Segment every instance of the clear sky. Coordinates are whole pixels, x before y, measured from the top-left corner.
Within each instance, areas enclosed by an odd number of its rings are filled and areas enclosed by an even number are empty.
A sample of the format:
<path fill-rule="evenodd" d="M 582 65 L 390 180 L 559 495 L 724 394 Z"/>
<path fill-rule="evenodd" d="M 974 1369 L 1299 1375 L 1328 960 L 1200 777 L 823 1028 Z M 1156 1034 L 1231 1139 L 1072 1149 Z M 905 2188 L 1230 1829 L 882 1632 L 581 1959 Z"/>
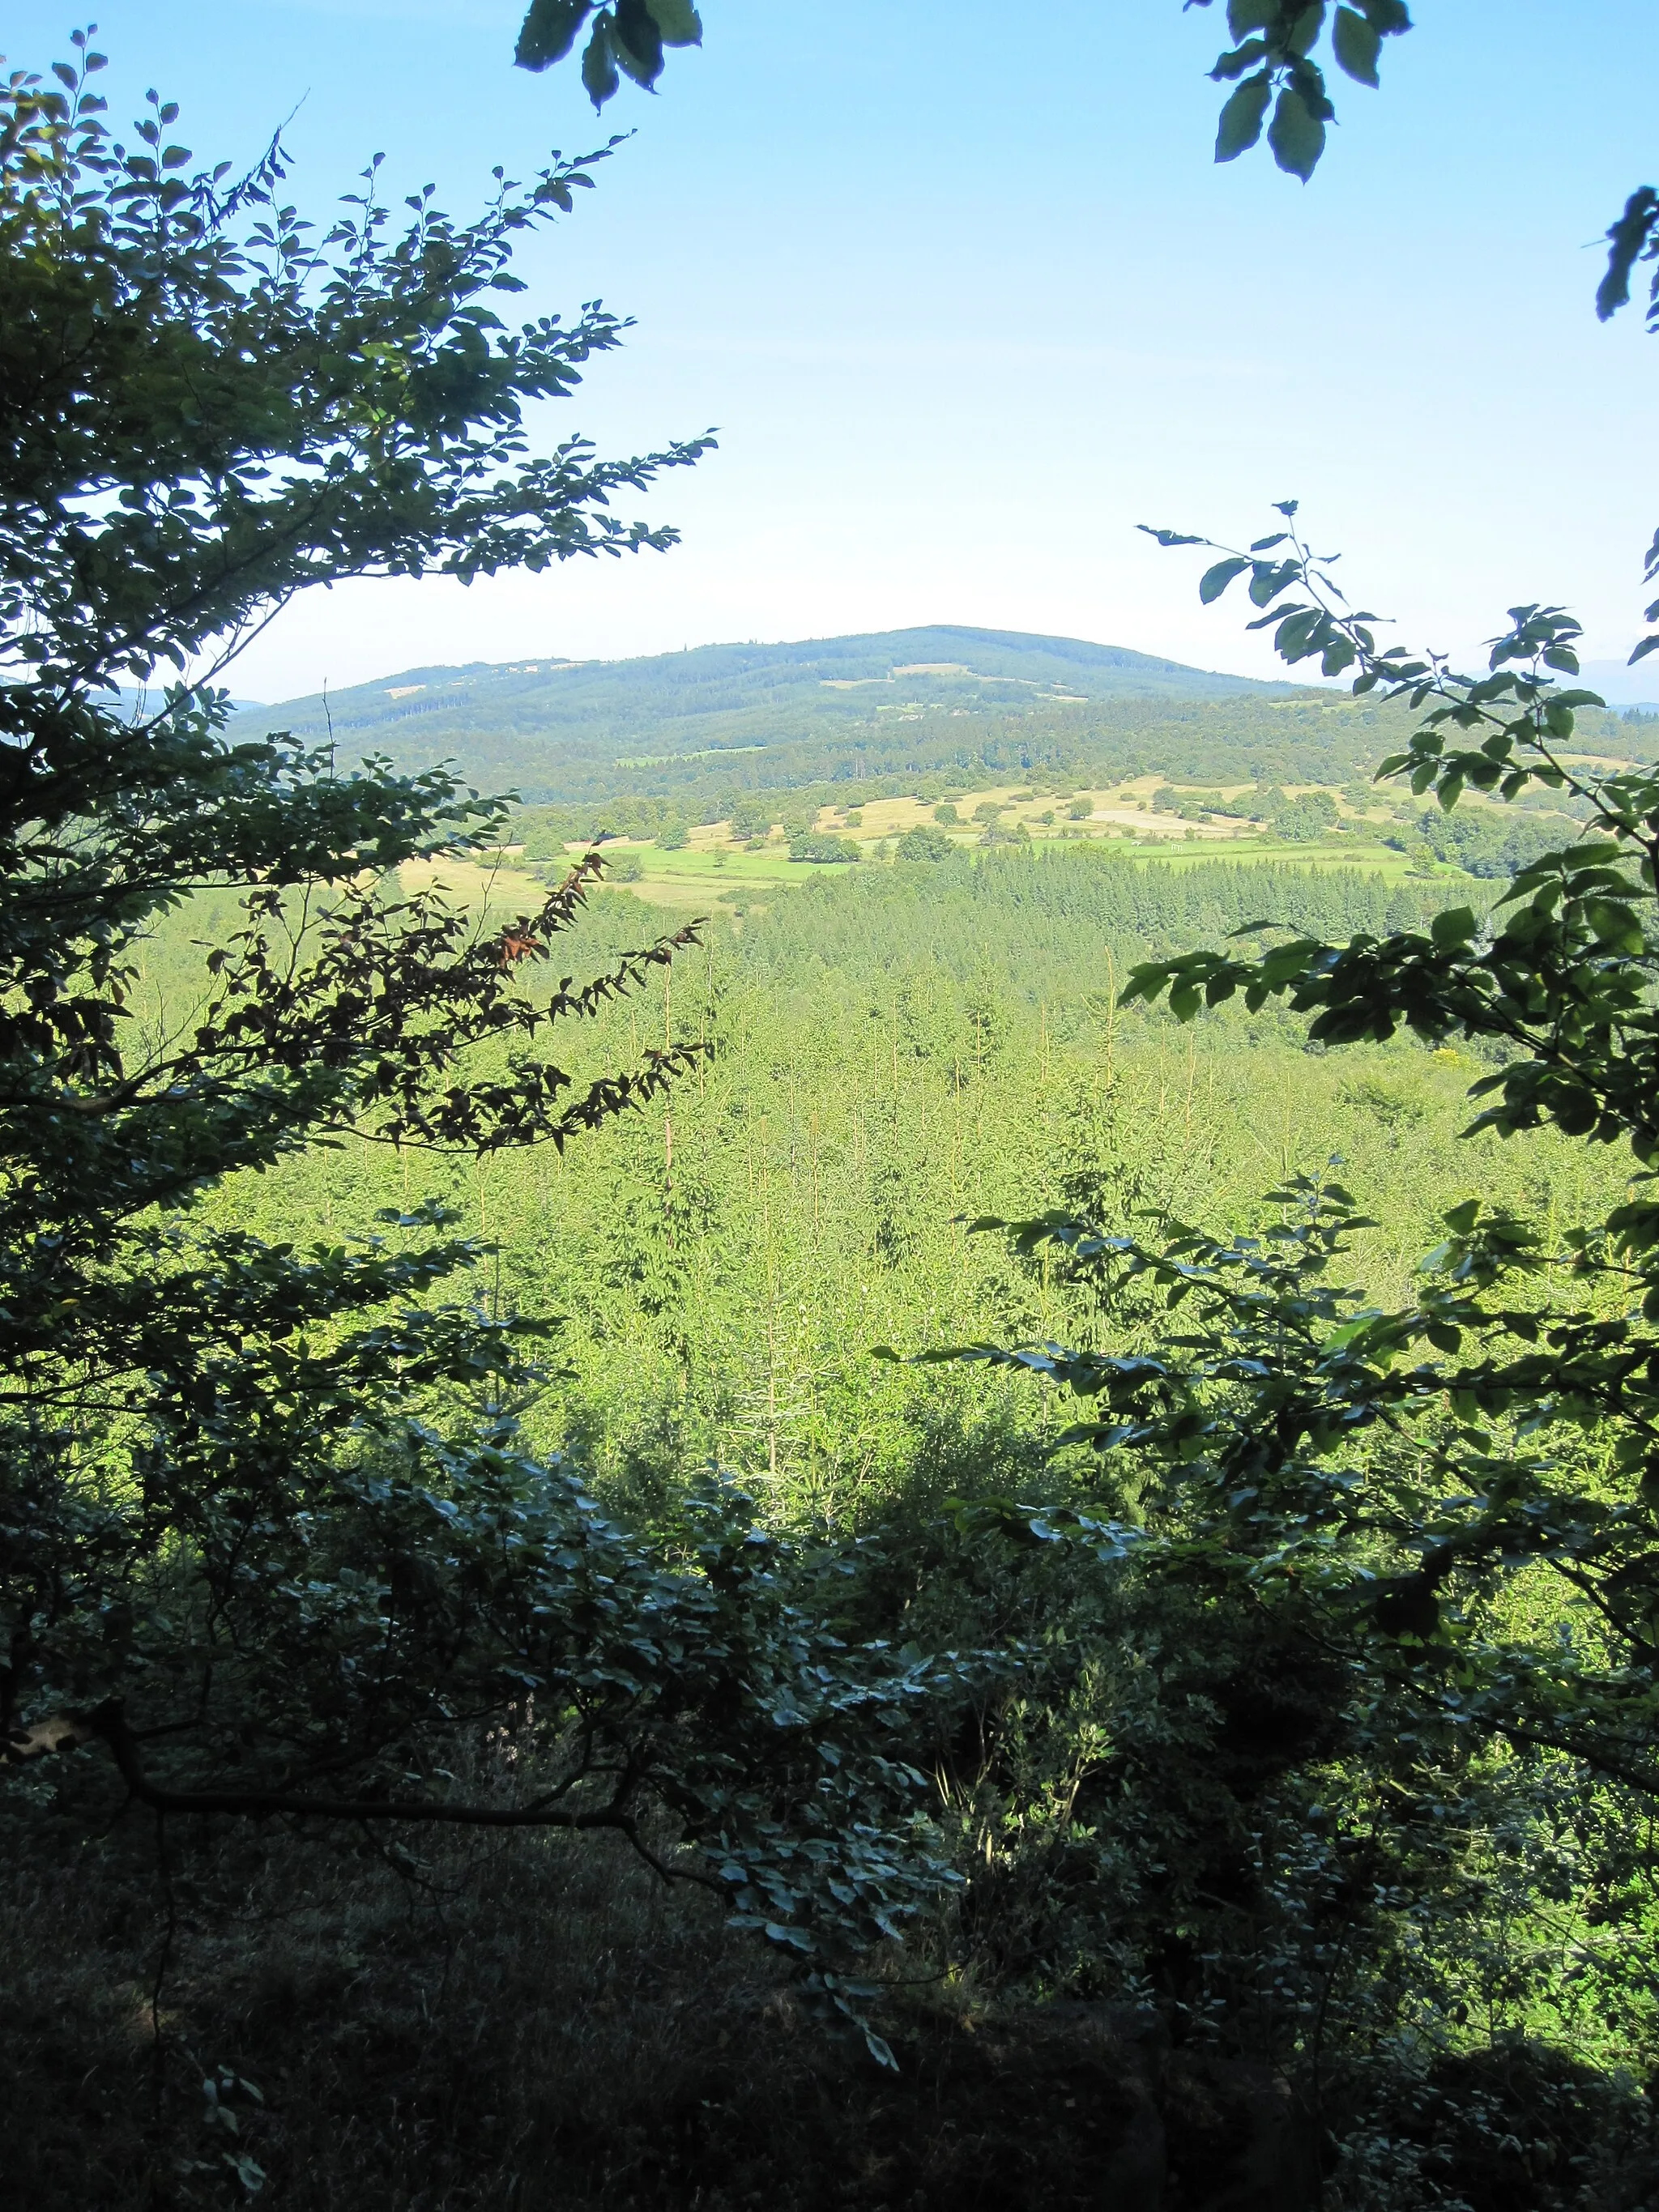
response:
<path fill-rule="evenodd" d="M 1382 94 L 1340 83 L 1340 127 L 1310 186 L 1277 173 L 1264 151 L 1222 169 L 1211 163 L 1220 12 L 1140 0 L 704 0 L 705 49 L 673 54 L 657 98 L 624 88 L 597 122 L 569 66 L 538 79 L 511 68 L 516 0 L 106 0 L 96 14 L 118 120 L 155 84 L 185 109 L 179 135 L 204 159 L 249 159 L 291 109 L 292 195 L 319 216 L 377 149 L 398 191 L 434 180 L 452 212 L 469 210 L 499 161 L 514 174 L 632 129 L 597 193 L 522 258 L 536 313 L 599 296 L 639 325 L 573 400 L 543 414 L 548 442 L 580 428 L 613 452 L 719 425 L 721 450 L 639 506 L 684 531 L 678 550 L 460 588 L 442 581 L 364 584 L 296 602 L 242 661 L 235 688 L 271 700 L 437 660 L 623 655 L 715 640 L 791 638 L 943 621 L 1073 635 L 1257 673 L 1268 661 L 1233 612 L 1196 607 L 1193 556 L 1162 553 L 1133 527 L 1146 520 L 1245 539 L 1267 526 L 1269 501 L 1295 495 L 1322 545 L 1344 548 L 1352 592 L 1400 621 L 1401 641 L 1468 652 L 1521 599 L 1565 601 L 1585 621 L 1589 653 L 1622 660 L 1639 628 L 1640 557 L 1659 518 L 1659 348 L 1632 311 L 1604 329 L 1591 313 L 1601 234 L 1632 187 L 1659 172 L 1652 126 L 1659 16 L 1650 0 L 1607 0 L 1576 12 L 1571 45 L 1557 0 L 1417 0 L 1418 28 L 1385 50 Z M 82 15 L 9 0 L 3 40 L 11 66 L 45 66 Z"/>

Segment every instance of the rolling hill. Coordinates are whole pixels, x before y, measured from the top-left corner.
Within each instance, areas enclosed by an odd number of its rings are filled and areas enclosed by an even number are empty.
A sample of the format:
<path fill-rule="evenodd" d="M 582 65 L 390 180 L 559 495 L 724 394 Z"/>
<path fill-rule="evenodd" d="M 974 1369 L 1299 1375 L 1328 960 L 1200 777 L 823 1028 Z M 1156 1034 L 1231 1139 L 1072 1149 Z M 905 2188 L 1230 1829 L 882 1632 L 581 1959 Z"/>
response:
<path fill-rule="evenodd" d="M 416 667 L 349 690 L 260 709 L 238 722 L 241 736 L 279 727 L 320 743 L 331 732 L 343 759 L 381 752 L 405 769 L 451 758 L 480 787 L 515 787 L 528 801 L 579 800 L 644 788 L 690 792 L 715 783 L 750 789 L 881 778 L 951 764 L 1018 769 L 1037 760 L 1091 768 L 1103 748 L 1115 762 L 1133 734 L 1172 723 L 1187 730 L 1186 750 L 1263 736 L 1262 709 L 1305 700 L 1318 716 L 1325 702 L 1293 687 L 1212 673 L 1133 651 L 1076 640 L 945 625 L 782 644 L 718 645 L 622 661 L 570 661 L 554 655 L 510 663 Z M 1277 714 L 1270 734 L 1288 733 Z"/>

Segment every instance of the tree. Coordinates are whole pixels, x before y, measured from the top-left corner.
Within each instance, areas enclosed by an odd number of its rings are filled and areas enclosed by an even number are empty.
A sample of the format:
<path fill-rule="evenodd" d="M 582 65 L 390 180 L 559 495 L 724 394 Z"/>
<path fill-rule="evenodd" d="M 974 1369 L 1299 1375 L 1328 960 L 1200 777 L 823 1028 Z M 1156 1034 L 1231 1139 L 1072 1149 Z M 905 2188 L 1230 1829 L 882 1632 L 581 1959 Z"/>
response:
<path fill-rule="evenodd" d="M 807 829 L 799 829 L 790 835 L 788 842 L 789 856 L 792 860 L 815 863 L 858 863 L 863 857 L 862 848 L 855 839 Z"/>
<path fill-rule="evenodd" d="M 570 1467 L 529 1456 L 514 1425 L 547 1328 L 453 1293 L 485 1250 L 435 1205 L 382 1213 L 370 1233 L 301 1250 L 191 1218 L 212 1185 L 320 1143 L 489 1152 L 570 1139 L 661 1094 L 697 1049 L 667 1042 L 635 1067 L 574 1078 L 549 1048 L 693 940 L 687 928 L 628 952 L 584 984 L 543 973 L 603 866 L 589 853 L 533 911 L 501 925 L 398 890 L 400 862 L 498 843 L 505 800 L 479 800 L 442 769 L 409 778 L 273 737 L 232 744 L 222 672 L 299 588 L 369 575 L 479 573 L 672 544 L 672 532 L 617 520 L 610 500 L 699 456 L 706 438 L 607 463 L 579 438 L 537 453 L 522 421 L 526 402 L 566 396 L 623 326 L 599 309 L 505 325 L 516 238 L 573 205 L 593 161 L 559 161 L 459 225 L 416 193 L 399 228 L 378 198 L 376 170 L 322 237 L 280 199 L 280 144 L 247 176 L 196 171 L 155 95 L 131 149 L 111 138 L 91 82 L 102 63 L 78 38 L 76 64 L 9 80 L 0 127 L 0 1718 L 13 1799 L 33 1803 L 51 1777 L 94 1824 L 126 1800 L 155 1814 L 620 1829 L 659 1865 L 661 1844 L 787 1948 L 879 1935 L 939 1878 L 917 1837 L 906 1718 L 953 1670 L 836 1640 L 808 1562 L 793 1566 L 729 1486 L 700 1492 L 656 1549 L 609 1523 Z M 195 978 L 196 1006 L 146 1007 L 139 967 L 165 925 L 178 940 L 204 891 L 241 905 Z M 516 1727 L 528 1753 L 517 1786 L 469 1797 L 446 1777 L 488 1726 Z"/>
<path fill-rule="evenodd" d="M 944 830 L 921 823 L 899 836 L 896 848 L 896 858 L 906 860 L 928 862 L 948 860 L 955 857 L 958 850 L 956 842 Z"/>
<path fill-rule="evenodd" d="M 1571 756 L 1576 709 L 1601 702 L 1575 688 L 1577 625 L 1560 608 L 1517 605 L 1481 672 L 1378 647 L 1370 617 L 1350 610 L 1285 507 L 1284 524 L 1247 549 L 1213 547 L 1200 593 L 1209 603 L 1241 578 L 1283 657 L 1425 716 L 1407 750 L 1382 769 L 1453 813 L 1468 787 L 1515 800 L 1533 783 L 1570 793 L 1590 819 L 1582 837 L 1516 850 L 1513 878 L 1490 915 L 1457 907 L 1425 927 L 1357 936 L 1345 946 L 1255 926 L 1255 949 L 1201 952 L 1138 969 L 1127 994 L 1192 1019 L 1205 1006 L 1285 999 L 1322 1048 L 1409 1030 L 1429 1045 L 1460 1042 L 1477 1060 L 1474 1127 L 1503 1135 L 1542 1127 L 1628 1153 L 1630 1191 L 1605 1213 L 1548 1230 L 1474 1200 L 1453 1209 L 1412 1298 L 1382 1311 L 1346 1277 L 1357 1203 L 1334 1174 L 1286 1177 L 1258 1235 L 1233 1237 L 1179 1224 L 1162 1244 L 1073 1207 L 999 1229 L 1087 1297 L 1101 1325 L 1094 1343 L 980 1346 L 923 1358 L 974 1358 L 1072 1392 L 1079 1418 L 1049 1444 L 1099 1453 L 1094 1493 L 1033 1483 L 1044 1495 L 958 1500 L 957 1524 L 981 1559 L 1011 1537 L 1027 1556 L 1094 1563 L 1094 1593 L 1051 1616 L 1056 1643 L 1137 1604 L 1134 1674 L 1168 1686 L 1191 1740 L 1134 1745 L 1139 1705 L 1127 1697 L 1066 1778 L 1103 1831 L 1134 1806 L 1158 1912 L 1224 1988 L 1237 2021 L 1252 1994 L 1295 1989 L 1275 1938 L 1297 1922 L 1313 1974 L 1298 2051 L 1319 2099 L 1319 2043 L 1342 1959 L 1362 1958 L 1387 2009 L 1391 1975 L 1381 1923 L 1453 1887 L 1444 1838 L 1486 1829 L 1462 1872 L 1477 1911 L 1504 1887 L 1494 1863 L 1546 1830 L 1578 1840 L 1601 1820 L 1631 1837 L 1594 1912 L 1649 1942 L 1659 1693 L 1659 1123 L 1655 1120 L 1659 967 L 1659 773 L 1595 774 Z M 1319 42 L 1351 80 L 1375 87 L 1384 41 L 1413 27 L 1399 0 L 1230 0 L 1217 161 L 1266 141 L 1281 170 L 1310 179 L 1335 115 Z M 1186 1786 L 1244 1763 L 1271 1769 L 1273 1790 L 1235 1790 L 1226 1843 L 1197 1883 L 1169 1878 L 1202 1824 Z M 1638 263 L 1659 259 L 1659 191 L 1642 186 L 1613 223 L 1595 310 L 1605 319 L 1626 301 Z M 1562 1904 L 1571 1881 L 1547 1866 L 1525 1909 Z M 1415 2066 L 1433 2046 L 1432 2018 L 1411 2021 Z M 1364 2026 L 1370 2061 L 1404 2015 Z M 1412 2186 L 1391 2170 L 1386 2202 Z"/>
<path fill-rule="evenodd" d="M 953 1504 L 961 1535 L 997 1571 L 1067 1593 L 1050 1618 L 1134 1666 L 1115 1703 L 1079 1700 L 1074 1731 L 1099 1727 L 1092 1801 L 1068 1842 L 1125 1855 L 1148 1885 L 1142 1951 L 1161 1996 L 1255 2045 L 1264 2029 L 1345 2157 L 1436 2084 L 1477 2139 L 1486 2126 L 1473 1990 L 1503 1987 L 1510 2025 L 1547 2071 L 1583 2019 L 1650 1979 L 1659 1681 L 1659 768 L 1600 769 L 1575 752 L 1575 715 L 1600 700 L 1576 685 L 1577 623 L 1557 607 L 1517 606 L 1478 674 L 1377 644 L 1370 616 L 1349 607 L 1285 503 L 1282 528 L 1238 550 L 1166 531 L 1166 544 L 1206 544 L 1206 600 L 1243 581 L 1285 660 L 1351 674 L 1356 693 L 1417 709 L 1420 724 L 1381 771 L 1454 812 L 1468 787 L 1512 802 L 1539 784 L 1577 801 L 1583 830 L 1519 866 L 1489 913 L 1459 906 L 1422 926 L 1328 941 L 1257 921 L 1231 945 L 1138 965 L 1123 995 L 1194 1021 L 1206 1007 L 1285 1000 L 1322 1050 L 1409 1035 L 1475 1061 L 1471 1133 L 1546 1131 L 1625 1156 L 1623 1196 L 1577 1218 L 1536 1220 L 1476 1197 L 1453 1206 L 1406 1300 L 1383 1307 L 1352 1276 L 1352 1243 L 1367 1222 L 1340 1168 L 1287 1176 L 1242 1234 L 1176 1219 L 1143 1235 L 1109 1182 L 1076 1178 L 1065 1205 L 1024 1222 L 979 1221 L 1069 1291 L 1080 1326 L 1053 1340 L 923 1353 L 1030 1376 L 1072 1400 L 1073 1420 L 1044 1433 L 1054 1471 L 1017 1493 L 990 1484 Z M 1056 1682 L 1047 1717 L 1060 1771 L 1074 1746 Z M 1388 2189 L 1353 2202 L 1418 2202 L 1390 2147 Z M 1598 2092 L 1587 2072 L 1567 2092 L 1581 2112 Z M 1135 1924 L 1115 1891 L 1115 1935 Z"/>

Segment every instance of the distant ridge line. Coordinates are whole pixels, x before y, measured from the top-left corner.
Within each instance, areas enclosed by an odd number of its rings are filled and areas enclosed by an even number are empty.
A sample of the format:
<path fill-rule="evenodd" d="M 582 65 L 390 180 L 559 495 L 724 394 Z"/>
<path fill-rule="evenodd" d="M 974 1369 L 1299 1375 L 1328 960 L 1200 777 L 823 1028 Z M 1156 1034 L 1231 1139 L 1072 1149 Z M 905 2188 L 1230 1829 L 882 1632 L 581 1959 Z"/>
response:
<path fill-rule="evenodd" d="M 783 665 L 798 657 L 848 659 L 876 647 L 927 638 L 948 639 L 1023 653 L 1049 654 L 1072 663 L 1172 675 L 1239 692 L 1281 693 L 1301 687 L 1200 668 L 1136 649 L 1052 634 L 982 629 L 968 625 L 933 624 L 884 632 L 826 635 L 793 640 L 716 641 L 653 653 L 574 658 L 558 653 L 522 654 L 503 660 L 432 664 L 392 672 L 328 694 L 335 702 L 418 682 L 423 687 L 437 682 L 459 683 L 483 677 L 545 676 L 670 665 L 711 656 L 760 654 Z M 321 692 L 274 703 L 265 711 L 276 712 L 321 702 Z"/>
<path fill-rule="evenodd" d="M 1212 704 L 1294 699 L 1298 687 L 1195 668 L 1132 648 L 1048 634 L 945 623 L 773 642 L 709 644 L 611 660 L 572 660 L 557 653 L 406 668 L 358 685 L 288 702 L 237 720 L 238 737 L 286 728 L 301 742 L 337 741 L 413 770 L 452 759 L 470 782 L 539 799 L 585 798 L 634 787 L 647 769 L 654 788 L 706 783 L 725 771 L 715 756 L 742 755 L 731 779 L 746 787 L 847 781 L 914 770 L 938 755 L 1016 760 L 1041 721 L 1044 758 L 1081 737 L 1092 717 L 1195 710 Z"/>

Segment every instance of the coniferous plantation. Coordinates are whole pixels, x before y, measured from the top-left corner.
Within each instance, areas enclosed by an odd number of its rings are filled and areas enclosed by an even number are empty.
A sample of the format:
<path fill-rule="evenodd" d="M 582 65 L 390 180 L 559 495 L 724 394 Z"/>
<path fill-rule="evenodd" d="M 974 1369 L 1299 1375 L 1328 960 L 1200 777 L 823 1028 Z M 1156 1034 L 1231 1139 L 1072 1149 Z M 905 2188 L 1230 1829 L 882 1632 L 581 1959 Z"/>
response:
<path fill-rule="evenodd" d="M 9 78 L 0 129 L 0 2194 L 18 2206 L 451 2212 L 1106 2207 L 1109 2212 L 1557 2212 L 1659 2204 L 1659 785 L 1650 715 L 1617 715 L 1579 682 L 1574 617 L 1519 603 L 1477 672 L 1381 643 L 1286 502 L 1248 548 L 1161 529 L 1209 602 L 1246 596 L 1288 671 L 1267 686 L 1061 639 L 943 629 L 611 665 L 423 671 L 276 718 L 233 701 L 236 652 L 299 592 L 365 577 L 484 574 L 667 550 L 629 504 L 710 441 L 613 459 L 544 424 L 623 334 L 598 305 L 564 319 L 524 295 L 514 251 L 578 209 L 600 165 L 559 160 L 462 219 L 364 179 L 331 223 L 297 212 L 280 141 L 251 169 L 200 164 L 159 94 L 125 135 L 104 114 L 98 53 L 77 33 L 64 64 Z M 1233 7 L 1220 156 L 1255 143 L 1305 178 L 1330 114 L 1313 11 Z M 580 65 L 596 105 L 699 33 L 690 6 L 537 3 L 519 58 Z M 1334 15 L 1335 60 L 1364 82 L 1407 11 L 1375 0 Z M 1637 193 L 1613 232 L 1606 313 L 1654 248 L 1656 199 Z"/>

